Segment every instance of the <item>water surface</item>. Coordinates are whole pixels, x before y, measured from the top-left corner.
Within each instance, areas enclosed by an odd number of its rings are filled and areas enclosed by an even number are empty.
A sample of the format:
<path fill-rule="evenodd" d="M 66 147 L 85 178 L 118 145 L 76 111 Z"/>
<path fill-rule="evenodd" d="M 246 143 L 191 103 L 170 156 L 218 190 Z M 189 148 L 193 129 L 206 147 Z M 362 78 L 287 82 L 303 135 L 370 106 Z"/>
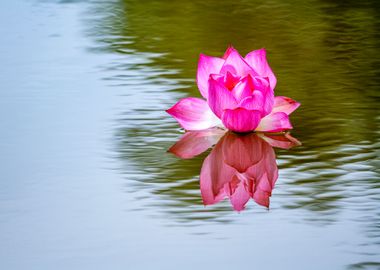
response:
<path fill-rule="evenodd" d="M 18 0 L 0 4 L 0 60 L 0 124 L 1 173 L 0 190 L 0 269 L 9 269 L 226 269 L 246 267 L 268 269 L 380 269 L 380 191 L 379 40 L 379 8 L 376 1 L 294 1 L 288 4 L 281 1 L 121 1 L 52 1 Z M 276 150 L 279 177 L 273 190 L 269 210 L 251 201 L 240 214 L 233 210 L 228 200 L 204 208 L 199 185 L 199 172 L 207 152 L 191 160 L 181 160 L 166 151 L 183 133 L 174 120 L 164 112 L 181 97 L 200 96 L 194 80 L 199 53 L 222 55 L 228 44 L 232 44 L 243 54 L 262 47 L 266 47 L 270 64 L 278 79 L 276 94 L 292 97 L 303 105 L 292 114 L 293 136 L 303 143 L 300 147 Z"/>

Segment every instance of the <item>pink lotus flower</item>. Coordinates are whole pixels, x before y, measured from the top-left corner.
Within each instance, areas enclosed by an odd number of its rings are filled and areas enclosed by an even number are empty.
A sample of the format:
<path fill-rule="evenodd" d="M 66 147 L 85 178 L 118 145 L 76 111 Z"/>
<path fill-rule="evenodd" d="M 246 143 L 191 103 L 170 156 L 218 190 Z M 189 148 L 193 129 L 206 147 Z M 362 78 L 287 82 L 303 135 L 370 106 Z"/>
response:
<path fill-rule="evenodd" d="M 274 97 L 274 89 L 276 85 L 276 78 L 267 62 L 265 49 L 256 50 L 249 53 L 243 58 L 233 47 L 229 47 L 222 58 L 200 55 L 197 74 L 197 83 L 201 94 L 207 100 L 191 97 L 182 99 L 166 111 L 175 118 L 185 130 L 201 130 L 222 125 L 228 129 L 237 132 L 259 131 L 264 132 L 275 132 L 292 129 L 288 115 L 299 107 L 300 103 L 286 97 L 280 96 Z"/>
<path fill-rule="evenodd" d="M 168 150 L 181 158 L 190 158 L 203 152 L 217 142 L 217 144 L 206 158 L 203 163 L 200 176 L 200 187 L 204 205 L 212 205 L 228 197 L 234 209 L 240 211 L 244 209 L 247 202 L 251 197 L 258 204 L 264 206 L 269 207 L 269 198 L 278 176 L 278 170 L 276 162 L 275 153 L 272 147 L 276 147 L 288 149 L 301 143 L 288 134 L 274 135 L 268 135 L 252 133 L 244 135 L 239 135 L 234 133 L 228 132 L 223 136 L 223 132 L 217 129 L 208 129 L 210 130 L 189 132 L 184 135 L 178 142 Z"/>

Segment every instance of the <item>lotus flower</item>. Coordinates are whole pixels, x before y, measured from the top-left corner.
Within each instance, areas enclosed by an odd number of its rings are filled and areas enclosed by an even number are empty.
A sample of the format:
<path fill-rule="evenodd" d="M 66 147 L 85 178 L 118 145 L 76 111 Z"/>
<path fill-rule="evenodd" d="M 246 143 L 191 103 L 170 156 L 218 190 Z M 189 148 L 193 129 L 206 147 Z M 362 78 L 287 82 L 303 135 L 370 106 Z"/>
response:
<path fill-rule="evenodd" d="M 203 201 L 205 205 L 209 205 L 217 203 L 227 197 L 229 198 L 234 209 L 240 211 L 244 209 L 247 202 L 251 197 L 258 204 L 269 208 L 269 198 L 278 176 L 278 170 L 276 162 L 275 153 L 272 147 L 276 147 L 288 149 L 301 143 L 288 134 L 274 135 L 266 135 L 258 133 L 251 133 L 244 135 L 239 135 L 228 131 L 224 136 L 218 129 L 211 129 L 206 131 L 196 131 L 187 133 L 174 145 L 168 150 L 181 158 L 190 158 L 203 152 L 216 143 L 214 148 L 204 161 L 202 167 L 200 177 L 200 185 Z"/>
<path fill-rule="evenodd" d="M 249 53 L 243 58 L 233 47 L 229 47 L 222 58 L 200 55 L 197 74 L 197 82 L 199 90 L 204 99 L 191 97 L 182 99 L 166 111 L 176 119 L 185 130 L 201 130 L 217 126 L 223 126 L 230 130 L 243 133 L 252 131 L 271 132 L 276 132 L 293 129 L 288 116 L 301 104 L 287 97 L 280 96 L 274 97 L 274 90 L 277 80 L 267 62 L 265 49 L 256 50 Z"/>

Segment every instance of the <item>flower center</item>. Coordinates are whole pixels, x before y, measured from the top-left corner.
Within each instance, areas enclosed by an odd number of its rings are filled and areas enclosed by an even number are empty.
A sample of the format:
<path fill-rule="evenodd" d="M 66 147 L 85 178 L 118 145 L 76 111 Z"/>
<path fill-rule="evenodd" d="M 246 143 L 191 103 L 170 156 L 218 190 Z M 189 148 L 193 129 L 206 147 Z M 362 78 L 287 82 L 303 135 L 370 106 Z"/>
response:
<path fill-rule="evenodd" d="M 224 84 L 228 90 L 229 88 L 230 92 L 236 85 L 239 81 L 240 80 L 240 76 L 236 76 L 232 74 L 228 71 L 224 77 Z"/>

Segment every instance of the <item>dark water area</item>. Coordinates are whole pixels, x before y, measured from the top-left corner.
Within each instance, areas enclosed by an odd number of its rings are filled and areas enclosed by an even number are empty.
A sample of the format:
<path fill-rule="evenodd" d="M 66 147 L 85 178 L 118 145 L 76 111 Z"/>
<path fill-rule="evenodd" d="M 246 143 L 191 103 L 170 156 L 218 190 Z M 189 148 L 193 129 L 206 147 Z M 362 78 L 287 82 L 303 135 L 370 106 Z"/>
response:
<path fill-rule="evenodd" d="M 378 1 L 247 1 L 55 1 L 17 0 L 0 3 L 0 86 L 0 172 L 0 269 L 227 269 L 245 267 L 265 269 L 380 269 L 380 31 L 380 14 Z M 221 56 L 230 43 L 244 55 L 252 50 L 265 47 L 270 65 L 277 77 L 276 95 L 289 96 L 302 104 L 290 117 L 294 128 L 290 134 L 303 144 L 289 149 L 263 147 L 278 171 L 278 178 L 272 191 L 269 208 L 259 200 L 250 200 L 243 211 L 235 211 L 228 199 L 205 207 L 201 199 L 200 172 L 205 159 L 219 151 L 210 149 L 191 159 L 181 159 L 166 151 L 185 133 L 165 111 L 180 98 L 191 96 L 200 97 L 195 80 L 199 53 Z M 251 144 L 260 144 L 255 138 Z"/>

